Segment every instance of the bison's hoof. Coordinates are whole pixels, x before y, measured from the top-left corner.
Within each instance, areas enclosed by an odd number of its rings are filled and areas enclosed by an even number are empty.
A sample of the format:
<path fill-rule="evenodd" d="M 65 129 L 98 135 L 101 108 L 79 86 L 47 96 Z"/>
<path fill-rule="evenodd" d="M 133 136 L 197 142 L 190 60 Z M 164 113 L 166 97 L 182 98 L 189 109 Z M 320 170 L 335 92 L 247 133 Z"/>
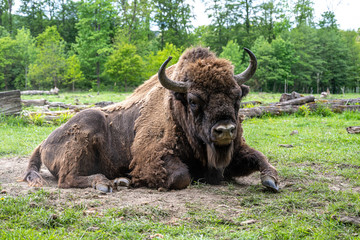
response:
<path fill-rule="evenodd" d="M 111 193 L 113 190 L 114 189 L 110 186 L 106 184 L 100 183 L 98 183 L 93 186 L 96 190 L 98 190 L 102 192 L 108 193 L 109 192 Z"/>
<path fill-rule="evenodd" d="M 129 187 L 130 185 L 130 180 L 128 178 L 122 177 L 123 178 L 118 178 L 114 179 L 113 183 L 117 190 L 121 190 L 121 188 L 125 187 Z"/>
<path fill-rule="evenodd" d="M 43 179 L 39 173 L 35 171 L 29 171 L 25 176 L 23 179 L 23 181 L 26 181 L 30 187 L 42 187 L 43 185 Z"/>
<path fill-rule="evenodd" d="M 269 176 L 264 176 L 266 177 L 262 178 L 262 185 L 263 185 L 269 189 L 275 192 L 279 192 L 279 188 L 277 184 L 276 183 L 274 178 Z"/>

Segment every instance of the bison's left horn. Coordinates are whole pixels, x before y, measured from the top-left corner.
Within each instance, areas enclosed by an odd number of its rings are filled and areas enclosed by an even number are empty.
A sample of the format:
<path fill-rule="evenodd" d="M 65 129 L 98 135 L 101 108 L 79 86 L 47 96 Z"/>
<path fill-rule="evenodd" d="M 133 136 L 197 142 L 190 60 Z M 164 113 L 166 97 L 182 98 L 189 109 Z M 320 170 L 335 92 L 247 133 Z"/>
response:
<path fill-rule="evenodd" d="M 188 83 L 184 82 L 174 81 L 168 78 L 165 73 L 166 67 L 168 63 L 172 58 L 171 56 L 163 63 L 158 72 L 158 76 L 159 80 L 163 87 L 164 87 L 175 92 L 184 93 L 186 93 L 188 88 Z"/>
<path fill-rule="evenodd" d="M 255 55 L 249 49 L 245 48 L 243 49 L 249 54 L 250 58 L 250 63 L 247 69 L 243 72 L 237 75 L 234 75 L 234 78 L 237 82 L 240 85 L 244 83 L 250 79 L 255 73 L 257 68 L 257 60 Z"/>

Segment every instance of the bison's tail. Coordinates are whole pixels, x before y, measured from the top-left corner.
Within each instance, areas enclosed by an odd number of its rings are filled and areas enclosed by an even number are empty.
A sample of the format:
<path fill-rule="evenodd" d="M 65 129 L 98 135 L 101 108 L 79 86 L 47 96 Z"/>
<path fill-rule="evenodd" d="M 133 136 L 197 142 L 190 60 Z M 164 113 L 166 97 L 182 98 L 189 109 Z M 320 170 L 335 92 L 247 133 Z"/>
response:
<path fill-rule="evenodd" d="M 27 169 L 25 173 L 20 181 L 23 181 L 28 182 L 29 186 L 39 187 L 43 185 L 43 179 L 39 173 L 40 168 L 42 164 L 41 160 L 40 151 L 40 144 L 35 150 L 32 155 L 29 161 L 29 163 Z"/>

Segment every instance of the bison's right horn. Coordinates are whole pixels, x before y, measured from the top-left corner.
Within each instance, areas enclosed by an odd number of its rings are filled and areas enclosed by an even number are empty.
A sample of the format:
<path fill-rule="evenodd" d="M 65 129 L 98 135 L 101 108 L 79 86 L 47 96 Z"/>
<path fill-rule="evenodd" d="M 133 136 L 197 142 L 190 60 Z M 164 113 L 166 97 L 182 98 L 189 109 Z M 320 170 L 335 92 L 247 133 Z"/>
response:
<path fill-rule="evenodd" d="M 163 63 L 158 72 L 158 76 L 159 80 L 163 87 L 164 87 L 175 92 L 184 93 L 186 93 L 188 88 L 188 83 L 184 82 L 174 81 L 168 78 L 165 73 L 166 67 L 168 63 L 172 58 L 171 56 Z"/>
<path fill-rule="evenodd" d="M 255 73 L 257 68 L 257 60 L 255 55 L 249 49 L 245 48 L 243 49 L 249 54 L 250 58 L 250 63 L 247 69 L 243 72 L 237 75 L 234 75 L 234 78 L 237 82 L 240 85 L 244 83 L 250 79 Z"/>

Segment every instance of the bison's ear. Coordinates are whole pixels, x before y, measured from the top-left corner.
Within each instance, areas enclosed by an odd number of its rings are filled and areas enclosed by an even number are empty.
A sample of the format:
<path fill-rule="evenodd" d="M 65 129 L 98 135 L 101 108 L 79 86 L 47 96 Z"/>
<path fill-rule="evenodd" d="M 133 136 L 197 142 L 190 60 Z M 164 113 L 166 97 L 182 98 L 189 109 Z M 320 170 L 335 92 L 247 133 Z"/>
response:
<path fill-rule="evenodd" d="M 250 87 L 246 85 L 241 85 L 242 94 L 241 98 L 245 97 L 249 92 L 250 91 Z"/>

